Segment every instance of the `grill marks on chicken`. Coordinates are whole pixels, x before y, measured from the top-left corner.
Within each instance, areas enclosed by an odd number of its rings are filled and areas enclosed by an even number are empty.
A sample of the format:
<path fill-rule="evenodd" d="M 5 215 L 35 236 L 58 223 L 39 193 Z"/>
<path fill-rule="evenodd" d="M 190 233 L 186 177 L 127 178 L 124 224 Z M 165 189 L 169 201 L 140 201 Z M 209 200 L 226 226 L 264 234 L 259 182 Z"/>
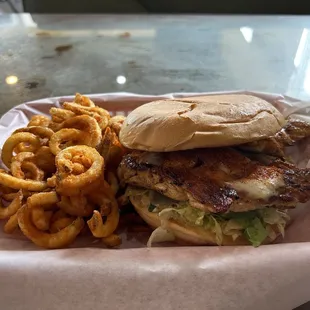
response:
<path fill-rule="evenodd" d="M 230 148 L 214 148 L 165 153 L 155 153 L 135 151 L 125 156 L 119 168 L 119 176 L 125 183 L 155 190 L 172 199 L 184 201 L 188 200 L 193 207 L 212 212 L 224 212 L 228 211 L 241 212 L 261 208 L 268 206 L 286 209 L 294 206 L 299 202 L 307 202 L 310 198 L 310 169 L 300 169 L 290 164 L 279 161 L 274 161 L 267 164 L 252 160 L 234 149 Z"/>

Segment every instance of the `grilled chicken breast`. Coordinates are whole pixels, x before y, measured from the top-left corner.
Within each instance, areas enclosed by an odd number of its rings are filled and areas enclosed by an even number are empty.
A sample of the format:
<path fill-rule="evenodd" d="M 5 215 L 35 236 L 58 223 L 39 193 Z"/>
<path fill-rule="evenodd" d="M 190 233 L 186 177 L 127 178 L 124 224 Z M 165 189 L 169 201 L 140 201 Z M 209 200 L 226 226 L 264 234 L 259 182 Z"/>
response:
<path fill-rule="evenodd" d="M 297 142 L 301 140 L 310 136 L 310 123 L 300 120 L 289 120 L 287 124 L 273 137 L 252 142 L 240 145 L 238 148 L 243 150 L 267 154 L 283 158 L 285 157 L 284 150 L 285 147 L 294 145 Z"/>
<path fill-rule="evenodd" d="M 216 213 L 229 211 L 242 212 L 262 208 L 267 206 L 285 209 L 295 207 L 298 202 L 304 203 L 310 199 L 310 169 L 300 169 L 291 164 L 276 160 L 272 161 L 256 160 L 251 159 L 241 152 L 231 148 L 211 148 L 209 149 L 198 149 L 185 151 L 162 153 L 155 153 L 139 151 L 134 151 L 123 158 L 118 171 L 120 179 L 124 182 L 132 185 L 155 190 L 166 196 L 176 200 L 189 201 L 192 206 L 208 212 Z"/>

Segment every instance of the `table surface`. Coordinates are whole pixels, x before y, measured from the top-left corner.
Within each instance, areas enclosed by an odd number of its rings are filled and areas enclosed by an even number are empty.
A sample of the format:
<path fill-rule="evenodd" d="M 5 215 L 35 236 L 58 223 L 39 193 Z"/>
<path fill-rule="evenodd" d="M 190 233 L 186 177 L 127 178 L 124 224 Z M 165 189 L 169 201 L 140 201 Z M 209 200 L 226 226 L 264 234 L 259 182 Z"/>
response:
<path fill-rule="evenodd" d="M 243 89 L 281 93 L 306 100 L 310 98 L 310 36 L 309 32 L 310 22 L 308 17 L 286 16 L 182 16 L 81 15 L 58 15 L 2 14 L 0 18 L 0 115 L 18 103 L 45 97 L 67 95 L 79 92 L 86 94 L 91 93 L 125 91 L 146 94 L 158 94 L 170 92 L 198 92 Z"/>

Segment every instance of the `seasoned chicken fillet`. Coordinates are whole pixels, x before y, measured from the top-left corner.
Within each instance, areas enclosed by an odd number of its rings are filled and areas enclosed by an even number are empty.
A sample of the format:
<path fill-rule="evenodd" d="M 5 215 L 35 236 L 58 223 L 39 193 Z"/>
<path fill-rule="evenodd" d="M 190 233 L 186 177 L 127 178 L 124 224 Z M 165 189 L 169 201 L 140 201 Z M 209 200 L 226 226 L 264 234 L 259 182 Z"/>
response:
<path fill-rule="evenodd" d="M 134 151 L 124 157 L 119 167 L 119 176 L 122 181 L 132 185 L 155 190 L 172 199 L 190 202 L 191 206 L 213 213 L 232 211 L 239 212 L 263 208 L 268 206 L 283 209 L 295 207 L 297 203 L 307 202 L 310 198 L 310 169 L 300 169 L 291 164 L 280 161 L 268 162 L 253 160 L 233 148 L 211 148 L 163 153 L 155 153 L 140 151 Z"/>
<path fill-rule="evenodd" d="M 240 145 L 239 148 L 242 150 L 267 154 L 279 157 L 285 157 L 284 150 L 285 147 L 294 145 L 297 142 L 301 140 L 310 136 L 310 123 L 300 120 L 289 120 L 287 124 L 277 133 L 272 137 Z"/>

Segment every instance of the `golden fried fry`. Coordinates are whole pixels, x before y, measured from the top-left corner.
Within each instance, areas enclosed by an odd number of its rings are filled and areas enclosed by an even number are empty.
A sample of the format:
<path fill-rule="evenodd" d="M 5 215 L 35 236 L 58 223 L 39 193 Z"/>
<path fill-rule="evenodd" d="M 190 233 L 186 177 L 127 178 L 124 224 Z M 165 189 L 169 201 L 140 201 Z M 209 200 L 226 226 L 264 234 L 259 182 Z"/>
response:
<path fill-rule="evenodd" d="M 110 203 L 111 211 L 107 216 L 106 220 L 104 223 L 101 215 L 99 211 L 94 210 L 92 218 L 87 222 L 88 226 L 92 233 L 95 237 L 100 238 L 106 237 L 110 235 L 114 232 L 118 225 L 119 219 L 119 211 L 118 207 L 117 202 L 114 197 L 112 191 L 107 182 L 104 182 L 103 194 L 99 194 L 95 196 L 95 194 L 91 195 L 93 199 L 96 199 L 98 204 L 105 206 L 107 201 L 105 200 L 108 198 Z"/>
<path fill-rule="evenodd" d="M 74 220 L 74 218 L 70 217 L 62 217 L 64 218 L 60 218 L 52 223 L 50 227 L 50 232 L 52 233 L 56 233 L 68 226 L 72 224 Z"/>
<path fill-rule="evenodd" d="M 59 219 L 69 217 L 69 216 L 66 212 L 61 209 L 58 210 L 53 214 L 51 219 L 51 223 L 53 223 Z"/>
<path fill-rule="evenodd" d="M 50 225 L 50 221 L 53 214 L 53 212 L 51 211 L 44 211 L 44 210 L 40 208 L 36 208 L 32 210 L 31 216 L 33 224 L 37 227 L 36 228 L 42 231 L 45 231 L 49 229 Z"/>
<path fill-rule="evenodd" d="M 16 146 L 20 143 L 23 142 L 30 144 L 29 148 L 34 152 L 38 150 L 41 145 L 40 143 L 40 139 L 38 137 L 31 133 L 25 132 L 20 132 L 14 134 L 7 139 L 3 146 L 2 151 L 1 158 L 4 164 L 8 167 L 10 167 L 13 155 L 13 151 Z"/>
<path fill-rule="evenodd" d="M 49 140 L 51 136 L 52 136 L 54 132 L 50 129 L 46 127 L 38 126 L 29 126 L 27 127 L 18 129 L 13 132 L 13 136 L 16 133 L 24 132 L 28 132 L 33 134 L 41 138 L 42 139 L 47 139 Z"/>
<path fill-rule="evenodd" d="M 12 234 L 18 227 L 18 220 L 17 213 L 16 213 L 10 217 L 6 223 L 3 228 L 4 232 L 8 234 Z"/>
<path fill-rule="evenodd" d="M 108 247 L 116 247 L 121 245 L 122 241 L 119 235 L 115 234 L 111 234 L 110 236 L 103 238 L 102 237 L 102 242 Z"/>
<path fill-rule="evenodd" d="M 55 117 L 54 116 L 55 121 L 51 121 L 49 125 L 49 128 L 55 132 L 60 131 L 58 130 L 62 129 L 62 124 L 61 119 L 59 119 Z"/>
<path fill-rule="evenodd" d="M 84 221 L 82 218 L 78 218 L 73 221 L 71 225 L 68 226 L 56 233 L 52 234 L 47 233 L 39 230 L 34 226 L 31 220 L 31 210 L 26 204 L 18 211 L 18 223 L 20 228 L 26 237 L 30 239 L 34 243 L 38 246 L 51 249 L 56 248 L 61 248 L 67 246 L 73 242 L 84 226 Z"/>
<path fill-rule="evenodd" d="M 18 153 L 15 157 L 14 155 L 11 165 L 11 172 L 13 176 L 18 178 L 25 179 L 25 175 L 23 170 L 22 169 L 22 165 L 25 160 L 27 160 L 31 159 L 35 156 L 34 153 L 30 152 L 20 152 L 22 153 Z"/>
<path fill-rule="evenodd" d="M 52 192 L 43 192 L 34 194 L 27 199 L 27 205 L 31 208 L 42 207 L 40 208 L 45 207 L 45 211 L 46 210 L 50 209 L 49 205 L 54 205 L 59 202 L 59 198 L 56 192 L 54 191 L 50 191 Z"/>
<path fill-rule="evenodd" d="M 9 206 L 5 207 L 4 208 L 0 202 L 0 219 L 6 219 L 10 217 L 16 213 L 19 209 L 21 207 L 23 196 L 21 189 L 16 195 L 16 196 L 10 204 Z"/>
<path fill-rule="evenodd" d="M 95 107 L 95 105 L 93 101 L 89 98 L 78 93 L 77 92 L 74 100 L 74 102 L 79 104 L 83 106 L 90 107 Z"/>
<path fill-rule="evenodd" d="M 110 117 L 109 112 L 99 107 L 91 107 L 81 106 L 80 104 L 74 103 L 64 102 L 63 106 L 65 109 L 73 112 L 77 115 L 88 115 L 94 118 L 98 123 L 99 127 L 103 130 L 108 126 L 108 124 Z"/>
<path fill-rule="evenodd" d="M 39 169 L 35 163 L 31 162 L 24 161 L 22 164 L 22 169 L 25 170 L 30 173 L 31 176 L 30 179 L 38 181 L 40 181 L 44 180 L 44 172 L 40 169 Z"/>
<path fill-rule="evenodd" d="M 100 144 L 102 136 L 100 127 L 95 119 L 87 115 L 79 115 L 81 116 L 77 116 L 67 119 L 63 124 L 63 128 L 72 128 L 82 130 L 84 134 L 84 136 L 81 140 L 85 143 L 84 144 L 95 148 Z"/>
<path fill-rule="evenodd" d="M 88 202 L 84 196 L 78 195 L 80 196 L 73 196 L 69 197 L 67 196 L 63 196 L 62 195 L 61 200 L 58 204 L 59 208 L 66 212 L 68 214 L 72 216 L 77 216 L 86 217 L 91 215 L 94 209 L 94 206 Z"/>
<path fill-rule="evenodd" d="M 50 120 L 47 116 L 39 115 L 35 115 L 33 116 L 32 116 L 28 124 L 29 128 L 31 126 L 36 126 L 47 127 L 49 124 Z"/>
<path fill-rule="evenodd" d="M 3 194 L 16 193 L 16 190 L 6 186 L 0 183 L 0 190 L 1 194 Z M 0 172 L 4 172 L 4 170 L 2 169 L 0 169 Z"/>
<path fill-rule="evenodd" d="M 53 173 L 56 171 L 55 161 L 55 157 L 48 146 L 43 146 L 39 148 L 39 150 L 35 153 L 35 157 L 33 158 L 33 162 L 42 170 L 46 173 L 48 174 Z"/>
<path fill-rule="evenodd" d="M 11 188 L 19 190 L 20 189 L 25 189 L 31 191 L 42 191 L 46 189 L 47 187 L 47 183 L 43 181 L 25 180 L 14 177 L 2 171 L 0 171 L 0 184 L 7 186 Z"/>
<path fill-rule="evenodd" d="M 97 151 L 93 148 L 86 146 L 72 146 L 74 147 L 69 147 L 59 153 L 56 157 L 56 164 L 57 168 L 56 177 L 56 191 L 64 195 L 68 196 L 75 195 L 79 194 L 81 189 L 86 186 L 97 180 L 102 174 L 103 169 L 104 165 L 104 160 Z M 81 174 L 77 176 L 70 174 L 71 170 L 67 168 L 72 165 L 72 162 L 65 157 L 70 154 L 73 158 L 74 155 L 82 155 L 89 158 L 92 163 L 91 167 Z"/>
<path fill-rule="evenodd" d="M 52 107 L 49 111 L 52 117 L 52 121 L 58 123 L 62 122 L 61 123 L 65 120 L 70 119 L 70 118 L 75 116 L 75 114 L 73 112 L 59 108 Z"/>
<path fill-rule="evenodd" d="M 81 130 L 70 128 L 71 129 L 66 128 L 60 130 L 55 133 L 54 133 L 49 142 L 49 146 L 51 151 L 54 155 L 56 155 L 63 149 L 71 145 L 77 144 L 81 144 L 83 142 L 82 140 L 85 136 Z"/>
<path fill-rule="evenodd" d="M 104 159 L 107 166 L 108 160 L 108 159 L 111 147 L 112 147 L 112 141 L 113 137 L 112 132 L 110 128 L 111 127 L 107 127 L 104 134 L 103 138 L 101 151 L 100 154 Z"/>
<path fill-rule="evenodd" d="M 117 134 L 118 137 L 121 128 L 126 118 L 126 117 L 121 115 L 118 115 L 113 117 L 109 120 L 108 126 Z"/>
<path fill-rule="evenodd" d="M 27 205 L 32 211 L 32 221 L 35 226 L 39 229 L 43 231 L 44 230 L 48 230 L 50 221 L 53 214 L 50 210 L 54 209 L 56 204 L 59 200 L 57 193 L 53 191 L 54 192 L 43 192 L 34 194 L 27 199 Z"/>
<path fill-rule="evenodd" d="M 118 180 L 116 176 L 113 172 L 109 171 L 107 173 L 107 182 L 108 182 L 110 186 L 114 196 L 116 195 L 119 189 L 119 184 Z"/>
<path fill-rule="evenodd" d="M 56 177 L 54 174 L 53 176 L 47 179 L 47 185 L 50 187 L 56 187 Z"/>
<path fill-rule="evenodd" d="M 11 201 L 15 199 L 18 194 L 19 193 L 8 193 L 6 194 L 2 194 L 2 199 L 4 199 L 6 201 Z"/>

